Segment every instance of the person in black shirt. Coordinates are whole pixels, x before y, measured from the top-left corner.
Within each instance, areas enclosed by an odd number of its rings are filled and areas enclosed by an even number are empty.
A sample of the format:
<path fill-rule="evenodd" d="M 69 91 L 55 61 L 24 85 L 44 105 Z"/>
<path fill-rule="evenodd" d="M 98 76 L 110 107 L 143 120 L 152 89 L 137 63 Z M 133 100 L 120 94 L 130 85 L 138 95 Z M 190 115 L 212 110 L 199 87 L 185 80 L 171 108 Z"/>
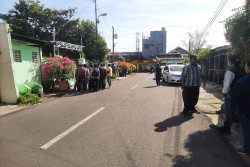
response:
<path fill-rule="evenodd" d="M 242 132 L 242 133 L 244 140 L 244 146 L 240 148 L 236 149 L 239 153 L 250 154 L 250 60 L 245 66 L 245 71 L 247 75 L 246 75 L 240 79 L 238 81 L 235 85 L 235 86 L 232 92 L 232 98 L 233 98 L 237 101 L 239 106 L 238 115 L 240 125 Z"/>
<path fill-rule="evenodd" d="M 157 64 L 157 66 L 155 70 L 156 82 L 157 86 L 160 86 L 160 82 L 161 76 L 162 74 L 161 69 L 159 64 Z"/>

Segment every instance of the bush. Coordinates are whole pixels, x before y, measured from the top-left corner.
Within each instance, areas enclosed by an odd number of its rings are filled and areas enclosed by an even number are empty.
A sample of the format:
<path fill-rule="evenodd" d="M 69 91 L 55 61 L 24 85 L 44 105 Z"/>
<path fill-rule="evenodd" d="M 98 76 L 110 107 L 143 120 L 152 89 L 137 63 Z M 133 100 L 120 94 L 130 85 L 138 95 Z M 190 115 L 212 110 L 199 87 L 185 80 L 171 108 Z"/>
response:
<path fill-rule="evenodd" d="M 69 79 L 74 78 L 74 72 L 75 66 L 74 62 L 67 57 L 61 58 L 63 57 L 55 57 L 51 58 L 47 58 L 42 66 L 42 76 L 44 81 L 52 81 L 56 80 L 60 81 L 61 80 L 65 80 Z"/>
<path fill-rule="evenodd" d="M 117 75 L 113 73 L 111 79 L 116 79 L 117 76 L 115 76 Z"/>
<path fill-rule="evenodd" d="M 32 94 L 28 93 L 22 95 L 21 96 L 20 94 L 17 100 L 17 104 L 20 105 L 34 104 L 40 102 L 40 98 Z"/>

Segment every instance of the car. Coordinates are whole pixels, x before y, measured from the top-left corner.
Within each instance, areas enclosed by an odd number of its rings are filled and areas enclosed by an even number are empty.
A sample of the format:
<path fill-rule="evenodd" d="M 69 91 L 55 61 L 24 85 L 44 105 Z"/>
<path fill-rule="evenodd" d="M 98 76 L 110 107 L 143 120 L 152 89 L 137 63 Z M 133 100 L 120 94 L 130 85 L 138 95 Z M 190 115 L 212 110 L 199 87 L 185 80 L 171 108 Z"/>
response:
<path fill-rule="evenodd" d="M 164 82 L 167 82 L 168 84 L 177 83 L 181 83 L 181 76 L 182 70 L 184 66 L 184 65 L 173 64 L 171 65 L 166 65 L 163 72 L 163 77 L 162 77 Z"/>

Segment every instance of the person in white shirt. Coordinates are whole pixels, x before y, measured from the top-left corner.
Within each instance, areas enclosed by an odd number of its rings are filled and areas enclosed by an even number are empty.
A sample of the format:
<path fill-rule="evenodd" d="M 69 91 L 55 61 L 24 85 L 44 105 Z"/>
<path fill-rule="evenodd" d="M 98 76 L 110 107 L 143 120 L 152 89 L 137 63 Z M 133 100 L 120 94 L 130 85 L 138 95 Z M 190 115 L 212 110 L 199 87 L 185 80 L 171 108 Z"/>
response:
<path fill-rule="evenodd" d="M 233 91 L 235 85 L 238 80 L 245 75 L 245 73 L 244 69 L 240 67 L 240 60 L 237 56 L 233 55 L 232 54 L 229 58 L 229 68 L 226 72 L 224 78 L 223 87 L 222 92 L 225 98 L 226 114 L 226 119 L 223 126 L 221 127 L 217 127 L 218 131 L 221 133 L 230 133 L 231 128 L 231 124 L 234 122 L 238 122 L 237 116 L 234 114 L 236 114 L 237 106 L 236 102 L 231 98 L 231 91 Z"/>

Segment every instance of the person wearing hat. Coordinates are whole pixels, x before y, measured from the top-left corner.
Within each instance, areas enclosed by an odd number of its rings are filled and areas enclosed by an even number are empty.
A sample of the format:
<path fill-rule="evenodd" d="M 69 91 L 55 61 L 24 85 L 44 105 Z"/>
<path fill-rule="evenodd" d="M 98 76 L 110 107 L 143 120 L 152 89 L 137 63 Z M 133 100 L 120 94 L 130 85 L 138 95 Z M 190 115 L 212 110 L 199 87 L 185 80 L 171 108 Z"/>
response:
<path fill-rule="evenodd" d="M 234 122 L 238 122 L 237 116 L 234 114 L 236 114 L 237 106 L 235 100 L 231 98 L 231 93 L 234 89 L 234 87 L 237 81 L 245 75 L 245 73 L 244 69 L 240 67 L 240 58 L 239 58 L 235 55 L 230 55 L 229 57 L 229 61 L 228 66 L 229 64 L 229 68 L 226 72 L 224 77 L 222 93 L 223 93 L 225 99 L 226 113 L 226 119 L 223 126 L 221 127 L 217 127 L 218 131 L 221 133 L 230 133 L 231 129 L 231 124 Z"/>

